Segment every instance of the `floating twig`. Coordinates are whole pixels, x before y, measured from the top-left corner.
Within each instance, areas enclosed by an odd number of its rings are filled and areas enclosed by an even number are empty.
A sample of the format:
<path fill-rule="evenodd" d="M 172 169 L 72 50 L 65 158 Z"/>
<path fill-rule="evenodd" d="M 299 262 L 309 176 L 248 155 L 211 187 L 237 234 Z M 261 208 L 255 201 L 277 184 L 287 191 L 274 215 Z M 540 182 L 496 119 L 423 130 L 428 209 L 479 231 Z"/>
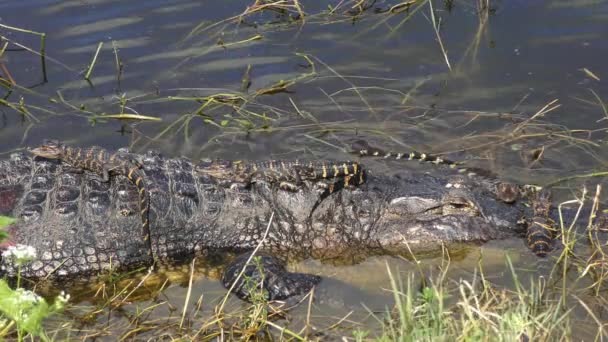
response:
<path fill-rule="evenodd" d="M 103 45 L 103 42 L 100 42 L 98 45 L 97 49 L 93 58 L 84 77 L 86 80 L 90 80 L 90 76 L 96 63 L 98 55 Z"/>

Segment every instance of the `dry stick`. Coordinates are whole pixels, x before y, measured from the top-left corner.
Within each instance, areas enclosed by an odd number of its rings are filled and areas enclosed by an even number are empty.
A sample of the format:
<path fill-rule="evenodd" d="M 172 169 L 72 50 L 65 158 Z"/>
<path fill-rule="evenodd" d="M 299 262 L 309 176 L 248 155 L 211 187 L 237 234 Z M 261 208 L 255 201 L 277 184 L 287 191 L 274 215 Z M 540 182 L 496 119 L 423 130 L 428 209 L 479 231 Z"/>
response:
<path fill-rule="evenodd" d="M 230 294 L 236 285 L 242 277 L 245 271 L 247 266 L 265 241 L 269 232 L 274 216 L 274 212 L 270 216 L 269 222 L 262 238 L 258 244 L 249 257 L 242 269 L 224 297 L 217 312 L 222 312 L 226 302 Z"/>
<path fill-rule="evenodd" d="M 9 44 L 9 42 L 7 41 L 5 41 L 3 46 L 0 49 L 0 58 L 2 57 L 7 48 Z"/>
<path fill-rule="evenodd" d="M 590 70 L 587 68 L 585 67 L 580 70 L 582 71 L 588 76 L 592 78 L 597 81 L 601 81 L 601 79 Z"/>
<path fill-rule="evenodd" d="M 337 327 L 345 321 L 354 313 L 354 310 L 352 310 L 348 312 L 348 313 L 335 323 L 323 330 L 329 331 Z"/>
<path fill-rule="evenodd" d="M 186 314 L 192 290 L 193 279 L 194 269 L 196 258 L 195 256 L 192 261 L 191 266 L 191 270 L 188 289 L 186 297 L 184 302 L 184 306 L 181 319 L 180 321 L 179 328 L 182 329 Z"/>
<path fill-rule="evenodd" d="M 109 118 L 123 120 L 132 120 L 151 121 L 155 121 L 159 122 L 162 121 L 162 118 L 143 115 L 137 114 L 131 114 L 123 113 L 121 114 L 115 114 L 97 115 L 91 116 L 91 119 L 107 119 Z"/>
<path fill-rule="evenodd" d="M 529 118 L 525 120 L 517 126 L 514 129 L 511 133 L 511 135 L 513 135 L 518 131 L 522 129 L 530 122 L 539 117 L 541 117 L 550 112 L 562 106 L 559 104 L 552 106 L 560 100 L 558 99 L 554 99 L 548 103 L 544 106 L 542 108 Z"/>
<path fill-rule="evenodd" d="M 438 42 L 440 46 L 443 55 L 449 70 L 452 71 L 452 69 L 447 55 L 447 51 L 445 49 L 440 36 L 439 31 L 439 26 L 436 21 L 434 12 L 432 4 L 432 1 L 428 1 L 429 4 L 431 17 L 433 28 L 436 34 Z"/>
<path fill-rule="evenodd" d="M 242 44 L 258 40 L 260 40 L 264 37 L 262 35 L 258 34 L 255 35 L 249 38 L 239 41 L 228 43 L 224 43 L 218 44 L 221 46 L 225 48 L 226 47 L 234 46 L 235 45 Z"/>
<path fill-rule="evenodd" d="M 3 75 L 7 78 L 9 82 L 12 86 L 16 85 L 16 83 L 9 71 L 6 67 L 4 63 L 0 60 L 0 71 L 2 71 Z"/>
<path fill-rule="evenodd" d="M 90 76 L 94 67 L 95 66 L 98 55 L 103 45 L 103 41 L 98 44 L 98 46 L 92 61 L 89 66 L 88 70 L 84 77 L 86 80 L 90 80 Z"/>

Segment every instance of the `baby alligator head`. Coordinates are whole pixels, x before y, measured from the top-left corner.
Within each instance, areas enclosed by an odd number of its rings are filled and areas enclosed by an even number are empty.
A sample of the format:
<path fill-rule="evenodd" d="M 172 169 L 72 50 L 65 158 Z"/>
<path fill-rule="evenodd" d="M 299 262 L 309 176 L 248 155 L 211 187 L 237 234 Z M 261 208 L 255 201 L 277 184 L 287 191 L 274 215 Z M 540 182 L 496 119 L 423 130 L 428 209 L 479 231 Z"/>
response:
<path fill-rule="evenodd" d="M 34 155 L 49 159 L 58 159 L 62 157 L 64 151 L 63 146 L 58 140 L 45 140 L 41 146 L 35 148 L 30 151 Z"/>

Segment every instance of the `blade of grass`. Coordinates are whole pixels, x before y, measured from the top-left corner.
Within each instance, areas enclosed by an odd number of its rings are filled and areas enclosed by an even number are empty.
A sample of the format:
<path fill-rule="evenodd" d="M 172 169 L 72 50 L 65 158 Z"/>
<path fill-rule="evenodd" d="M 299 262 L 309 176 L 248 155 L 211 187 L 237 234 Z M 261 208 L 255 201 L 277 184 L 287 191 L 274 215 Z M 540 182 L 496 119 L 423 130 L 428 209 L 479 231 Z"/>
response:
<path fill-rule="evenodd" d="M 88 69 L 84 77 L 86 80 L 90 80 L 90 77 L 93 70 L 95 66 L 97 61 L 98 55 L 100 51 L 103 46 L 103 42 L 99 42 L 97 49 L 90 64 L 89 65 Z"/>

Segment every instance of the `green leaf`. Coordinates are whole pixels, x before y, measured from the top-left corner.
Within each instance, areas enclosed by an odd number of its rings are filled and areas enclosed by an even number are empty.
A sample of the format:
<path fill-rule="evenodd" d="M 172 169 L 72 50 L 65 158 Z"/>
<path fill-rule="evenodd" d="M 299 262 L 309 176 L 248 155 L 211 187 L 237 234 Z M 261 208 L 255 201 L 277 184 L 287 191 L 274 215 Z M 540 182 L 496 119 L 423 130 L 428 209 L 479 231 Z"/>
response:
<path fill-rule="evenodd" d="M 7 226 L 15 222 L 16 220 L 16 219 L 0 215 L 0 228 L 6 227 Z"/>

